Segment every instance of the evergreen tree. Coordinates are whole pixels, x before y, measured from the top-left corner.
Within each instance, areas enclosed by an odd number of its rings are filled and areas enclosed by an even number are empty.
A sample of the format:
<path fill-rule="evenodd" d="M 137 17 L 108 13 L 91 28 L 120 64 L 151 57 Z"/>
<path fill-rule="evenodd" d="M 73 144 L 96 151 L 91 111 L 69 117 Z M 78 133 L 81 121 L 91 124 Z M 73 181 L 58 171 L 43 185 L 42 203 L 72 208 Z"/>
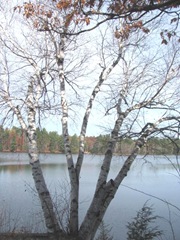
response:
<path fill-rule="evenodd" d="M 154 239 L 154 238 L 162 235 L 162 231 L 158 230 L 158 227 L 152 227 L 152 226 L 157 218 L 159 217 L 155 215 L 153 215 L 153 209 L 145 204 L 137 213 L 137 215 L 138 216 L 134 217 L 133 221 L 128 223 L 127 225 L 128 231 L 127 236 L 128 234 L 127 240 L 150 240 Z"/>
<path fill-rule="evenodd" d="M 71 138 L 71 147 L 72 153 L 78 153 L 79 143 L 79 142 L 78 138 L 76 134 L 74 134 Z"/>

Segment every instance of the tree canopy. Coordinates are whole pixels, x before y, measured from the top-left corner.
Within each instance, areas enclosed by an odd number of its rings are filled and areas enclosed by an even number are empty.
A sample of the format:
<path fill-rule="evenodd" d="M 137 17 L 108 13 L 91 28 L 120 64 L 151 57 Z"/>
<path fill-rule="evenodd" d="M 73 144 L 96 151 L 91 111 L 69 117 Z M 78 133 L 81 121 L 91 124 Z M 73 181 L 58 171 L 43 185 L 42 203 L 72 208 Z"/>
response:
<path fill-rule="evenodd" d="M 27 2 L 22 5 L 15 6 L 14 10 L 22 11 L 24 16 L 28 19 L 32 19 L 34 27 L 41 31 L 54 31 L 71 35 L 80 33 L 92 30 L 96 28 L 107 21 L 115 20 L 119 19 L 121 21 L 116 26 L 114 33 L 116 38 L 128 38 L 130 32 L 137 28 L 139 28 L 146 33 L 151 30 L 145 25 L 157 18 L 161 18 L 163 14 L 168 16 L 169 23 L 168 29 L 161 30 L 160 33 L 162 39 L 162 43 L 167 44 L 171 37 L 176 36 L 177 32 L 176 31 L 180 20 L 179 13 L 179 8 L 180 4 L 178 0 L 150 0 L 146 1 L 132 0 L 111 0 L 113 1 L 93 0 L 88 1 L 86 0 L 69 0 L 67 1 L 49 0 L 45 2 Z M 180 41 L 179 37 L 178 41 Z"/>

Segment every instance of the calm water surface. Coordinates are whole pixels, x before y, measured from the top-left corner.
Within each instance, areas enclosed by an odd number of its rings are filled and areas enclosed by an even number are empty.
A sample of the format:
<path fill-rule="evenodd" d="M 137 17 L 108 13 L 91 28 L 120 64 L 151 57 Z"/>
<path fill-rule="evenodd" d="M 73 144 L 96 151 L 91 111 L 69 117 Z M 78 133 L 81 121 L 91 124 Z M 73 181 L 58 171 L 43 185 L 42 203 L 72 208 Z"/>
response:
<path fill-rule="evenodd" d="M 108 210 L 105 216 L 105 222 L 112 229 L 110 233 L 114 236 L 114 240 L 125 240 L 127 231 L 126 227 L 127 223 L 135 216 L 137 211 L 141 208 L 146 201 L 148 201 L 148 205 L 152 205 L 156 215 L 162 216 L 155 222 L 164 232 L 163 239 L 173 240 L 173 232 L 177 240 L 180 239 L 180 177 L 176 170 L 177 165 L 177 160 L 175 156 L 163 157 L 165 156 L 149 156 L 143 159 L 140 155 L 134 163 L 130 172 L 119 189 Z M 6 225 L 6 230 L 13 227 L 17 227 L 21 229 L 25 227 L 35 232 L 43 229 L 42 216 L 39 210 L 40 206 L 34 188 L 34 184 L 32 180 L 31 171 L 28 161 L 28 155 L 23 153 L 0 153 L 0 214 L 8 223 L 10 218 L 13 226 Z M 42 163 L 44 174 L 48 185 L 52 192 L 53 198 L 58 201 L 58 196 L 66 197 L 68 185 L 68 173 L 66 167 L 66 163 L 65 156 L 61 154 L 41 154 L 40 159 Z M 103 157 L 99 156 L 86 155 L 80 179 L 80 220 L 81 222 L 92 198 L 95 187 L 95 183 L 97 179 L 102 161 Z M 114 157 L 112 164 L 109 178 L 114 177 L 122 165 L 125 157 Z M 0 216 L 0 231 L 5 229 L 1 222 Z M 173 226 L 172 230 L 170 222 Z M 7 209 L 5 213 L 4 209 Z"/>

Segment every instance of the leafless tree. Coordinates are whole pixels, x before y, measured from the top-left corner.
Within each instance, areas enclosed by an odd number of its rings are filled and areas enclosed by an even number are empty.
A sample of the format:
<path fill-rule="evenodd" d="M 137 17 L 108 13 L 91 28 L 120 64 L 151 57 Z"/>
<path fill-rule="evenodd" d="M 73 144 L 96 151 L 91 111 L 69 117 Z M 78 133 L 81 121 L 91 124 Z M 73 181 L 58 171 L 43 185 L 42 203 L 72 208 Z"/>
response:
<path fill-rule="evenodd" d="M 8 24 L 9 30 L 1 23 L 1 66 L 0 107 L 5 113 L 5 119 L 11 119 L 15 116 L 26 133 L 28 140 L 28 150 L 34 181 L 41 203 L 48 231 L 62 238 L 81 239 L 89 240 L 93 239 L 108 207 L 115 195 L 120 185 L 128 173 L 141 148 L 145 145 L 147 140 L 154 134 L 167 135 L 171 137 L 177 135 L 180 121 L 179 108 L 179 57 L 178 46 L 172 42 L 167 46 L 156 46 L 156 38 L 151 39 L 153 32 L 143 37 L 142 29 L 135 26 L 128 31 L 128 36 L 121 34 L 113 38 L 113 46 L 111 42 L 112 29 L 114 25 L 109 24 L 107 28 L 102 25 L 101 34 L 96 31 L 100 43 L 100 48 L 97 53 L 93 44 L 92 32 L 83 32 L 78 36 L 72 33 L 75 27 L 67 17 L 69 13 L 65 7 L 61 17 L 54 5 L 50 5 L 50 10 L 42 12 L 38 15 L 34 14 L 34 5 L 25 3 L 24 11 L 27 18 L 26 24 L 20 19 L 13 18 L 15 23 L 20 24 L 23 30 L 20 34 L 20 39 L 15 39 L 11 30 L 12 20 Z M 46 185 L 40 164 L 36 138 L 36 130 L 44 112 L 61 114 L 64 142 L 70 185 L 70 203 L 68 232 L 61 228 L 54 210 L 52 199 Z M 99 114 L 97 106 L 100 101 L 105 121 L 110 123 L 110 139 L 107 145 L 92 202 L 80 226 L 79 223 L 79 193 L 80 175 L 85 154 L 85 137 L 93 108 Z M 70 114 L 69 109 L 72 89 L 81 101 L 86 103 L 79 136 L 79 151 L 77 159 L 72 156 L 69 137 L 69 124 Z M 136 141 L 135 146 L 116 176 L 112 179 L 108 179 L 111 163 L 118 141 L 126 137 L 133 137 Z M 90 86 L 88 101 L 83 95 L 84 88 Z M 74 52 L 80 50 L 74 62 L 70 59 Z M 91 47 L 91 58 L 86 56 L 86 50 Z M 99 61 L 93 63 L 93 57 L 100 54 Z M 87 64 L 93 64 L 93 69 L 87 71 Z M 76 76 L 76 70 L 81 77 L 79 82 Z M 90 36 L 90 43 L 82 40 Z M 93 80 L 84 75 L 88 72 Z M 153 119 L 147 117 L 153 114 Z M 38 11 L 43 10 L 38 7 Z"/>

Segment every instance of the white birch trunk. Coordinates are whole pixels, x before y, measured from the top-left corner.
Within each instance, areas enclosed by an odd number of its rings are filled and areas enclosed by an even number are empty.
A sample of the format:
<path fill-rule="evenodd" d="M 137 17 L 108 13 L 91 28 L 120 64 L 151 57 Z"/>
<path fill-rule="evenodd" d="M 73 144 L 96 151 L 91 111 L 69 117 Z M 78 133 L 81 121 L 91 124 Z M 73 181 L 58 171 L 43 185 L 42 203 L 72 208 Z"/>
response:
<path fill-rule="evenodd" d="M 152 133 L 154 129 L 152 128 L 148 128 L 137 141 L 135 146 L 131 154 L 126 160 L 118 174 L 114 180 L 110 179 L 108 182 L 104 181 L 98 181 L 102 183 L 101 184 L 100 186 L 98 182 L 98 184 L 92 202 L 88 210 L 79 232 L 79 236 L 80 240 L 86 239 L 87 240 L 92 240 L 94 237 L 101 222 L 108 207 L 115 195 L 118 189 L 118 188 L 123 180 L 127 175 L 129 171 L 131 166 L 135 159 L 139 151 L 145 143 L 146 141 L 147 136 Z M 102 172 L 104 171 L 108 171 L 108 168 L 106 168 L 101 170 Z M 106 175 L 107 174 L 102 174 L 102 179 L 104 179 L 104 175 Z M 109 153 L 109 161 L 112 156 Z"/>
<path fill-rule="evenodd" d="M 78 211 L 79 205 L 79 177 L 82 164 L 84 156 L 84 142 L 89 116 L 92 108 L 93 102 L 97 94 L 100 90 L 100 87 L 107 78 L 111 72 L 121 59 L 121 48 L 116 60 L 111 65 L 106 68 L 104 68 L 100 75 L 98 84 L 94 89 L 91 95 L 84 117 L 81 130 L 80 139 L 80 143 L 78 159 L 75 167 L 70 147 L 69 135 L 68 130 L 68 109 L 66 97 L 65 83 L 64 68 L 64 51 L 65 43 L 66 39 L 64 34 L 61 34 L 61 40 L 58 45 L 50 31 L 51 38 L 54 44 L 55 49 L 56 53 L 56 60 L 58 67 L 60 86 L 61 103 L 62 111 L 62 126 L 66 156 L 70 181 L 71 188 L 70 197 L 70 215 L 69 224 L 70 234 L 75 237 L 78 233 L 79 223 L 79 215 Z"/>
<path fill-rule="evenodd" d="M 89 117 L 93 106 L 94 101 L 97 95 L 100 91 L 100 89 L 102 85 L 107 79 L 109 75 L 119 62 L 121 58 L 121 51 L 119 51 L 119 53 L 117 56 L 117 57 L 109 67 L 103 69 L 99 77 L 99 80 L 97 84 L 93 90 L 88 103 L 83 120 L 81 128 L 80 138 L 79 151 L 78 157 L 77 160 L 76 167 L 78 178 L 80 173 L 83 161 L 84 155 L 84 146 L 85 146 L 84 142 L 86 134 L 86 132 L 88 124 Z"/>
<path fill-rule="evenodd" d="M 123 122 L 125 115 L 126 114 L 123 113 L 119 114 L 118 118 L 115 123 L 114 130 L 113 128 L 111 139 L 108 144 L 107 150 L 105 154 L 105 155 L 97 183 L 97 184 L 94 196 L 90 206 L 85 217 L 81 226 L 80 229 L 79 236 L 80 234 L 80 239 L 83 239 L 83 235 L 84 236 L 86 236 L 84 239 L 89 240 L 93 239 L 98 227 L 101 222 L 109 204 L 112 199 L 113 199 L 114 195 L 112 194 L 110 195 L 111 197 L 109 202 L 107 201 L 108 197 L 112 190 L 111 187 L 114 186 L 113 181 L 109 182 L 112 183 L 112 186 L 108 184 L 108 188 L 107 185 L 107 178 L 110 168 L 110 166 L 113 154 L 118 137 L 119 130 Z"/>
<path fill-rule="evenodd" d="M 72 155 L 70 145 L 68 127 L 68 109 L 66 97 L 65 83 L 64 68 L 64 52 L 65 38 L 62 34 L 61 39 L 61 41 L 59 46 L 59 50 L 56 46 L 57 52 L 58 50 L 56 57 L 58 67 L 60 86 L 61 103 L 62 111 L 62 127 L 64 142 L 66 157 L 67 162 L 70 181 L 71 190 L 70 195 L 70 207 L 69 226 L 70 235 L 75 236 L 78 234 L 79 220 L 79 212 L 78 208 L 79 200 L 79 180 L 77 176 L 76 169 L 75 169 Z"/>
<path fill-rule="evenodd" d="M 46 185 L 39 160 L 39 156 L 37 147 L 36 132 L 36 124 L 35 120 L 36 114 L 36 109 L 33 102 L 34 102 L 33 91 L 33 81 L 31 81 L 28 87 L 27 99 L 28 119 L 27 135 L 28 141 L 28 151 L 30 159 L 30 163 L 32 168 L 32 173 L 35 185 L 41 204 L 42 209 L 44 214 L 45 221 L 48 232 L 57 234 L 62 233 L 59 226 L 56 216 L 54 211 L 53 204 L 49 191 Z"/>
<path fill-rule="evenodd" d="M 12 109 L 18 120 L 22 128 L 26 133 L 28 141 L 28 153 L 30 158 L 30 162 L 32 170 L 32 173 L 35 185 L 41 204 L 41 205 L 43 212 L 46 225 L 48 232 L 60 235 L 62 236 L 63 234 L 61 229 L 60 228 L 54 211 L 53 204 L 48 188 L 47 188 L 43 174 L 39 160 L 39 156 L 38 152 L 36 134 L 36 120 L 35 122 L 36 114 L 36 108 L 34 102 L 35 99 L 33 95 L 34 95 L 33 84 L 33 79 L 32 77 L 28 87 L 26 104 L 28 113 L 27 111 L 28 118 L 27 120 L 28 124 L 26 124 L 20 111 L 17 105 L 16 108 L 9 97 L 8 92 L 6 96 L 6 101 L 11 109 Z"/>

